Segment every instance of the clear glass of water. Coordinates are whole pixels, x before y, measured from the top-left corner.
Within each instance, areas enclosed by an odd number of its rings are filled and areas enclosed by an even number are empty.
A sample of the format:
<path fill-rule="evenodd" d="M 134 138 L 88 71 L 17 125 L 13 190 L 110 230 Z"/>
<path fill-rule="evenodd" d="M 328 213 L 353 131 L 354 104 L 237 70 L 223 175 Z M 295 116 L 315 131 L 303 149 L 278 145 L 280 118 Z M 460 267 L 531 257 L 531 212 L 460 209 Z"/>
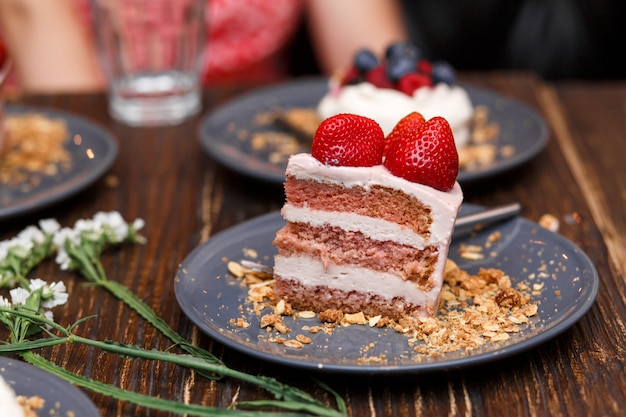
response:
<path fill-rule="evenodd" d="M 100 58 L 108 84 L 109 111 L 114 119 L 135 126 L 177 125 L 201 110 L 201 71 L 206 35 L 205 0 L 91 0 Z"/>

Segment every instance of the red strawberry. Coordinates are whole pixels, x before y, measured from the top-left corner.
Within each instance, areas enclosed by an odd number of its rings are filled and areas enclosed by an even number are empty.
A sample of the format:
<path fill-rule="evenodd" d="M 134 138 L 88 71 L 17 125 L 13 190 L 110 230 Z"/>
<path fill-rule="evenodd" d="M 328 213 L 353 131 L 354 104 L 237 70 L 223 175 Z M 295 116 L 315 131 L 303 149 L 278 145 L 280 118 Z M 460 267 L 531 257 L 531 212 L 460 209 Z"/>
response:
<path fill-rule="evenodd" d="M 390 143 L 385 155 L 384 165 L 395 175 L 406 179 L 410 181 L 430 186 L 441 191 L 448 191 L 454 186 L 458 172 L 459 165 L 457 152 L 452 132 L 448 122 L 443 117 L 435 117 L 425 122 L 414 131 L 407 129 L 405 135 L 397 138 Z"/>
<path fill-rule="evenodd" d="M 430 77 L 422 74 L 416 73 L 408 73 L 399 79 L 397 87 L 398 90 L 412 97 L 414 91 L 419 88 L 427 86 L 432 86 L 432 81 Z"/>
<path fill-rule="evenodd" d="M 425 122 L 425 118 L 421 114 L 417 112 L 412 112 L 400 120 L 393 129 L 387 136 L 385 139 L 385 147 L 384 156 L 388 150 L 391 143 L 400 138 L 410 135 L 411 132 L 416 130 Z"/>
<path fill-rule="evenodd" d="M 352 114 L 338 114 L 324 120 L 317 129 L 313 141 L 311 155 L 326 165 L 341 166 L 368 167 L 381 164 L 384 147 L 384 134 L 378 123 L 369 118 Z"/>
<path fill-rule="evenodd" d="M 379 66 L 369 71 L 365 75 L 365 80 L 370 83 L 379 88 L 388 88 L 392 89 L 395 88 L 394 83 L 387 77 L 384 65 L 379 65 Z"/>

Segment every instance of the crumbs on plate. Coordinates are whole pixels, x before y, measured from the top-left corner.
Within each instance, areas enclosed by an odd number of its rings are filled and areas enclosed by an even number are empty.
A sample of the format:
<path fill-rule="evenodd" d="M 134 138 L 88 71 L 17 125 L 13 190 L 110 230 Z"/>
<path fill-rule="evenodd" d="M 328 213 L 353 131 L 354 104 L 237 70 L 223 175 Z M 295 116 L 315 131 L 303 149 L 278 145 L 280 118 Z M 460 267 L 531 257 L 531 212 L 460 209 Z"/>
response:
<path fill-rule="evenodd" d="M 5 132 L 3 140 L 0 144 L 0 184 L 15 187 L 19 186 L 22 191 L 28 191 L 39 184 L 42 177 L 50 177 L 69 170 L 72 163 L 71 154 L 64 148 L 68 138 L 68 131 L 65 121 L 39 114 L 29 113 L 31 114 L 7 115 L 4 120 Z"/>
<path fill-rule="evenodd" d="M 30 396 L 30 397 L 19 395 L 16 398 L 18 403 L 22 408 L 24 412 L 25 417 L 38 417 L 38 411 L 44 408 L 45 400 L 39 396 Z"/>
<path fill-rule="evenodd" d="M 533 326 L 530 318 L 537 315 L 538 306 L 530 297 L 540 295 L 541 288 L 520 282 L 513 286 L 511 278 L 502 269 L 482 268 L 474 276 L 462 270 L 451 260 L 447 262 L 439 312 L 435 317 L 416 320 L 408 317 L 396 320 L 381 316 L 370 317 L 360 312 L 348 314 L 338 310 L 328 310 L 317 313 L 310 311 L 296 311 L 287 301 L 276 298 L 273 289 L 274 281 L 270 268 L 261 264 L 245 260 L 238 262 L 225 260 L 229 272 L 247 287 L 246 305 L 240 308 L 241 315 L 254 314 L 259 317 L 260 327 L 265 329 L 271 336 L 270 341 L 300 350 L 312 342 L 309 335 L 320 333 L 332 335 L 334 328 L 356 325 L 391 329 L 406 336 L 408 345 L 416 355 L 417 360 L 424 355 L 435 357 L 445 353 L 460 350 L 469 351 L 489 343 L 496 343 L 508 340 L 512 334 L 521 332 L 524 326 Z M 386 361 L 384 355 L 372 356 L 367 354 L 371 347 L 371 341 L 359 349 L 363 354 L 358 363 L 378 363 Z M 318 318 L 321 324 L 312 325 L 309 321 L 303 321 L 300 330 L 291 329 L 284 321 L 284 317 L 292 317 L 296 320 Z M 243 328 L 251 326 L 244 317 L 230 319 L 232 325 Z M 464 248 L 462 252 L 469 249 L 469 253 L 481 253 L 477 248 Z M 492 236 L 494 242 L 499 236 Z"/>

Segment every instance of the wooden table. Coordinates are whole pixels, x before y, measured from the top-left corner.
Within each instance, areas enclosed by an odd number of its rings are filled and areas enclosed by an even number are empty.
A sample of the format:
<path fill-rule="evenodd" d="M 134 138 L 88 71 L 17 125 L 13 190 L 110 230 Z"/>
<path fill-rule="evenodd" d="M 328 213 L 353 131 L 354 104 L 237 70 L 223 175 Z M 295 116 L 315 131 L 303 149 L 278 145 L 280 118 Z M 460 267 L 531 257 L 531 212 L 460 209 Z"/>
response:
<path fill-rule="evenodd" d="M 601 280 L 597 300 L 586 316 L 564 333 L 527 352 L 492 363 L 456 371 L 423 375 L 388 376 L 314 375 L 334 388 L 346 400 L 350 416 L 519 416 L 619 416 L 626 410 L 626 214 L 626 82 L 544 82 L 529 73 L 495 73 L 463 74 L 463 80 L 520 100 L 543 114 L 551 130 L 548 146 L 541 154 L 518 170 L 465 187 L 465 201 L 490 206 L 518 201 L 523 205 L 523 216 L 536 222 L 546 212 L 560 219 L 560 233 L 583 249 L 596 266 Z M 56 217 L 63 226 L 102 210 L 118 210 L 126 219 L 145 218 L 147 244 L 109 252 L 102 258 L 109 278 L 124 283 L 185 337 L 219 356 L 229 367 L 251 373 L 270 376 L 304 389 L 332 405 L 332 397 L 317 386 L 308 373 L 249 358 L 208 338 L 196 329 L 178 307 L 172 285 L 178 267 L 191 250 L 217 232 L 255 216 L 279 209 L 283 201 L 282 187 L 247 179 L 220 166 L 203 151 L 197 136 L 198 117 L 179 126 L 154 129 L 128 127 L 111 121 L 103 94 L 18 97 L 18 104 L 52 107 L 80 115 L 106 126 L 119 141 L 120 153 L 108 175 L 80 194 L 41 212 L 0 224 L 0 237 L 7 238 L 42 217 Z M 43 355 L 73 371 L 132 390 L 156 396 L 224 407 L 238 400 L 270 398 L 257 388 L 231 379 L 211 383 L 183 369 L 150 362 L 131 361 L 78 346 L 65 346 L 44 350 Z M 66 282 L 71 302 L 55 311 L 56 321 L 68 324 L 85 315 L 98 314 L 100 325 L 81 328 L 83 336 L 116 340 L 164 350 L 170 343 L 104 290 L 86 286 L 73 273 L 59 272 L 53 261 L 41 265 L 33 275 Z M 128 405 L 88 392 L 104 416 L 160 416 L 164 414 Z M 205 113 L 244 89 L 206 90 L 204 98 Z M 0 329 L 0 339 L 6 340 L 6 332 Z M 580 222 L 565 221 L 574 217 Z"/>

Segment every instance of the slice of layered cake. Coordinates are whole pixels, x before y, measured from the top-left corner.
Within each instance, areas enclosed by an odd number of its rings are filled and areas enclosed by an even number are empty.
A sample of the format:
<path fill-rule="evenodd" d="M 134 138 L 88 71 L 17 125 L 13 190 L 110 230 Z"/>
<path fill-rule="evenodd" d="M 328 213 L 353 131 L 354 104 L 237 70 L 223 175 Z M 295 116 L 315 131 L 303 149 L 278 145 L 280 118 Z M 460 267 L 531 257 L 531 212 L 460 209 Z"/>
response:
<path fill-rule="evenodd" d="M 386 139 L 379 125 L 371 119 L 350 114 L 342 114 L 323 120 L 315 136 L 311 153 L 291 156 L 287 167 L 285 188 L 286 202 L 281 212 L 287 223 L 277 234 L 274 243 L 278 249 L 274 269 L 276 294 L 297 309 L 319 311 L 335 309 L 348 313 L 362 312 L 369 316 L 383 315 L 391 318 L 433 316 L 437 311 L 448 249 L 454 224 L 463 196 L 456 178 L 458 171 L 458 158 L 449 124 L 439 116 L 427 121 L 415 112 L 401 120 Z"/>

